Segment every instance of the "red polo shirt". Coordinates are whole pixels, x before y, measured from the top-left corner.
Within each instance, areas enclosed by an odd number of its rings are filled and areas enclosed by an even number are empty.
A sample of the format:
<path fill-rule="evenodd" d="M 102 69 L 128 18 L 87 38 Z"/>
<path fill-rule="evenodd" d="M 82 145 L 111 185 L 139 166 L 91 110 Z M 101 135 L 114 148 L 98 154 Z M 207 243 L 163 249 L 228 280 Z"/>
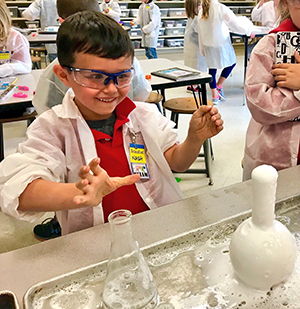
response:
<path fill-rule="evenodd" d="M 132 110 L 137 106 L 128 98 L 126 98 L 119 104 L 118 104 L 115 110 L 116 114 L 116 120 L 114 128 L 113 138 L 106 134 L 91 128 L 95 141 L 97 153 L 100 159 L 100 166 L 107 172 L 110 177 L 123 177 L 132 174 L 127 159 L 125 152 L 124 147 L 129 147 L 129 145 L 123 145 L 123 141 L 122 126 L 129 121 L 128 116 Z M 108 215 L 112 212 L 119 209 L 125 209 L 129 210 L 134 214 L 144 211 L 149 209 L 137 191 L 135 184 L 133 185 L 121 187 L 103 198 L 102 205 L 104 213 L 104 219 L 106 223 L 108 220 Z"/>

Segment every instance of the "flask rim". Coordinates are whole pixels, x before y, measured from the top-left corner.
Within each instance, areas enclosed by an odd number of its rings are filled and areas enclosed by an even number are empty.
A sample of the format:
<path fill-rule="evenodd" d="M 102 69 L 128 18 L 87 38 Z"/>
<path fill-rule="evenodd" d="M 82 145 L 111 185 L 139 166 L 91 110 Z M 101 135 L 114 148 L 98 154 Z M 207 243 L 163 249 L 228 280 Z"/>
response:
<path fill-rule="evenodd" d="M 122 224 L 126 223 L 131 219 L 132 215 L 132 214 L 129 210 L 123 209 L 118 210 L 114 211 L 109 214 L 108 219 L 109 223 L 116 224 Z"/>

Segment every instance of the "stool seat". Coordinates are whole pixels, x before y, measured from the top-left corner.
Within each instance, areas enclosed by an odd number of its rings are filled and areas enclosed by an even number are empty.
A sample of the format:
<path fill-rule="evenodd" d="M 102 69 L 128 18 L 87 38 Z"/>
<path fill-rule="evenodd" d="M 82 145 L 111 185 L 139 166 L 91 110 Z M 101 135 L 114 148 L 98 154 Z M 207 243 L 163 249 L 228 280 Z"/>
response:
<path fill-rule="evenodd" d="M 195 99 L 192 97 L 183 97 L 181 98 L 175 98 L 167 100 L 163 103 L 164 108 L 171 111 L 175 113 L 187 114 L 191 114 L 195 112 L 197 110 L 197 106 L 195 103 Z M 207 100 L 207 105 L 213 105 L 211 100 Z M 199 99 L 197 99 L 198 105 L 199 107 Z"/>
<path fill-rule="evenodd" d="M 146 98 L 145 102 L 150 103 L 157 104 L 161 102 L 163 98 L 164 97 L 160 94 L 156 92 L 152 91 L 149 95 L 147 99 Z"/>
<path fill-rule="evenodd" d="M 45 52 L 46 50 L 45 46 L 37 46 L 35 47 L 30 47 L 30 50 L 38 52 Z"/>

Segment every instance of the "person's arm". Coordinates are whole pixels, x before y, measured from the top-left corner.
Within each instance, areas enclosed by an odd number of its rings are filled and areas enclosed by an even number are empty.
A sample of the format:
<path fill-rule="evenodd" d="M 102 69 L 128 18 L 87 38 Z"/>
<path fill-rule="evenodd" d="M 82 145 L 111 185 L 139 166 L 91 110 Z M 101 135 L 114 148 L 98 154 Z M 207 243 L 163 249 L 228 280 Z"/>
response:
<path fill-rule="evenodd" d="M 188 133 L 187 137 L 183 143 L 174 145 L 165 151 L 164 155 L 171 169 L 178 172 L 182 172 L 186 171 L 195 160 L 199 154 L 201 147 L 206 139 L 210 138 L 214 136 L 223 130 L 223 121 L 216 107 L 209 106 L 201 106 L 193 115 L 190 122 Z"/>
<path fill-rule="evenodd" d="M 27 39 L 20 33 L 12 29 L 10 34 L 8 40 L 9 49 L 13 51 L 11 57 L 10 62 L 4 64 L 0 66 L 0 77 L 4 77 L 16 74 L 21 74 L 30 73 L 31 71 L 32 64 L 29 49 L 29 44 Z"/>
<path fill-rule="evenodd" d="M 121 11 L 119 6 L 118 3 L 114 2 L 112 2 L 112 6 L 109 10 L 107 14 L 109 16 L 112 18 L 120 18 L 121 14 Z"/>
<path fill-rule="evenodd" d="M 300 115 L 300 107 L 299 100 L 294 95 L 293 91 L 276 85 L 272 70 L 274 58 L 276 39 L 276 34 L 270 34 L 261 39 L 252 52 L 251 58 L 248 65 L 245 82 L 245 93 L 248 106 L 254 120 L 259 123 L 266 125 L 274 124 L 288 121 Z"/>
<path fill-rule="evenodd" d="M 33 20 L 39 17 L 40 16 L 41 6 L 41 0 L 35 0 L 27 9 L 22 12 L 22 16 L 27 19 L 29 20 Z"/>
<path fill-rule="evenodd" d="M 79 174 L 80 180 L 76 183 L 58 183 L 49 181 L 42 179 L 37 179 L 30 183 L 19 197 L 19 211 L 35 211 L 40 212 L 65 210 L 88 206 L 98 206 L 102 201 L 103 197 L 114 191 L 121 186 L 134 184 L 136 182 L 140 179 L 140 175 L 130 175 L 122 178 L 118 177 L 109 177 L 105 170 L 104 170 L 99 166 L 100 160 L 99 158 L 95 158 L 86 166 L 81 167 Z"/>

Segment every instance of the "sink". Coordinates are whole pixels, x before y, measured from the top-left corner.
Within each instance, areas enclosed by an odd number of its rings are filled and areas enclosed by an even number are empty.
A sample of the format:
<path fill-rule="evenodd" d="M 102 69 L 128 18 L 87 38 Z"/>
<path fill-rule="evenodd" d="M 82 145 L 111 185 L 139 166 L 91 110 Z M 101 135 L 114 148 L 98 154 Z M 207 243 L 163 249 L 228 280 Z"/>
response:
<path fill-rule="evenodd" d="M 206 225 L 155 243 L 143 248 L 142 251 L 149 265 L 157 285 L 160 302 L 158 308 L 165 309 L 177 308 L 204 309 L 214 308 L 221 309 L 226 308 L 243 309 L 258 308 L 262 309 L 279 308 L 289 308 L 293 309 L 300 308 L 299 302 L 300 296 L 300 255 L 298 254 L 296 266 L 293 274 L 286 282 L 273 287 L 268 292 L 260 291 L 248 288 L 239 282 L 234 276 L 233 269 L 230 261 L 228 249 L 231 235 L 240 223 L 251 215 L 249 210 L 237 215 L 225 218 L 215 223 Z M 63 309 L 71 308 L 82 309 L 103 308 L 101 304 L 101 293 L 106 272 L 107 261 L 102 262 L 82 268 L 34 285 L 27 291 L 24 297 L 24 304 L 26 309 L 58 308 Z M 276 205 L 276 219 L 285 225 L 295 236 L 298 249 L 300 248 L 300 195 L 280 201 Z"/>

